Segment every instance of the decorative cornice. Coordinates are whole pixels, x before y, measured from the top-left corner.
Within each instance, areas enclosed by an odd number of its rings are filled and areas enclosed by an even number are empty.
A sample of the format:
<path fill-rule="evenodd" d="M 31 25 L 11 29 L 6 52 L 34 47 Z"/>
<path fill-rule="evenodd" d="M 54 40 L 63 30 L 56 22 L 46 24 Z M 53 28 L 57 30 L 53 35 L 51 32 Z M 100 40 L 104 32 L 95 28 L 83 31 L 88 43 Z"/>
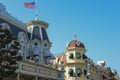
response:
<path fill-rule="evenodd" d="M 26 23 L 27 28 L 28 27 L 32 25 L 41 25 L 46 28 L 48 28 L 48 23 L 47 23 L 43 21 L 33 20 Z"/>
<path fill-rule="evenodd" d="M 86 52 L 87 50 L 83 48 L 72 47 L 70 48 L 66 48 L 65 52 L 67 52 L 75 50 L 81 50 Z"/>

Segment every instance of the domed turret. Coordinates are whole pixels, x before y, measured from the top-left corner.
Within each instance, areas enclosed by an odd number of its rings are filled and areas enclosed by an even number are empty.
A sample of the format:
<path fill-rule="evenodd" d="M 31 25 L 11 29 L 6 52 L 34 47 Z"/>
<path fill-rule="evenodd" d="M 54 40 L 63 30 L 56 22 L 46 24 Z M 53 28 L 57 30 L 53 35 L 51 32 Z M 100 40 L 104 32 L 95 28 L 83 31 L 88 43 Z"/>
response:
<path fill-rule="evenodd" d="M 67 48 L 85 48 L 84 44 L 81 42 L 77 40 L 73 40 L 68 44 Z"/>
<path fill-rule="evenodd" d="M 33 20 L 26 23 L 26 24 L 28 32 L 29 33 L 28 36 L 30 40 L 38 39 L 41 40 L 47 40 L 49 43 L 49 40 L 46 30 L 48 27 L 48 23 L 41 21 L 37 20 Z"/>
<path fill-rule="evenodd" d="M 66 49 L 67 47 L 67 49 L 72 48 L 81 48 L 85 49 L 85 48 L 84 44 L 76 39 L 76 35 L 74 35 L 74 40 L 70 41 L 72 42 L 67 43 Z"/>

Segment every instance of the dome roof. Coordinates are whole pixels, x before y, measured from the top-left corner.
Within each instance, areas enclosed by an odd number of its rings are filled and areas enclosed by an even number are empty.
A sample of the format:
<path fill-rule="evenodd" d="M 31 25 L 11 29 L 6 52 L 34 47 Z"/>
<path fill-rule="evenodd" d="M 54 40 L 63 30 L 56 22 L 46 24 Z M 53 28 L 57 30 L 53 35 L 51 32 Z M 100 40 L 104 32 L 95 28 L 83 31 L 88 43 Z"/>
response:
<path fill-rule="evenodd" d="M 74 47 L 79 48 L 85 48 L 84 44 L 81 42 L 77 40 L 72 40 L 68 45 L 67 47 L 70 48 Z"/>

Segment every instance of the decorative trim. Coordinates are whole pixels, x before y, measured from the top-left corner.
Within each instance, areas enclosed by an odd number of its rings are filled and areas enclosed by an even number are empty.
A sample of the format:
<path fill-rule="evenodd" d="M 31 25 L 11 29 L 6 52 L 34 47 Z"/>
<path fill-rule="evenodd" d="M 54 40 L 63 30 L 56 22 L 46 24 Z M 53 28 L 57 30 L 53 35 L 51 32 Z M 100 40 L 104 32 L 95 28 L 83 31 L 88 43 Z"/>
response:
<path fill-rule="evenodd" d="M 53 77 L 57 77 L 57 73 L 52 71 L 51 74 Z"/>
<path fill-rule="evenodd" d="M 30 21 L 26 23 L 27 28 L 28 27 L 32 25 L 37 25 L 35 24 L 39 25 L 43 25 L 43 27 L 48 28 L 48 23 L 42 21 L 32 20 L 34 21 Z"/>
<path fill-rule="evenodd" d="M 50 75 L 50 71 L 49 70 L 39 69 L 39 73 L 41 74 Z"/>
<path fill-rule="evenodd" d="M 36 68 L 31 66 L 25 65 L 22 64 L 22 70 L 33 72 L 36 72 L 38 70 Z"/>

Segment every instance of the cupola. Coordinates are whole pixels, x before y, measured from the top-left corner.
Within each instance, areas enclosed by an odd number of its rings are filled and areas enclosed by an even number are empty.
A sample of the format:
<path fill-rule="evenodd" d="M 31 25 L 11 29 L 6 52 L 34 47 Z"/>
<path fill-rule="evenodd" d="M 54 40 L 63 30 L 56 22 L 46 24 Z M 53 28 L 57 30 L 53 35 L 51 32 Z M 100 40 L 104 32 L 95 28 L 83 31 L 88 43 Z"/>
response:
<path fill-rule="evenodd" d="M 68 44 L 67 48 L 85 48 L 84 44 L 81 42 L 77 40 L 73 40 Z"/>
<path fill-rule="evenodd" d="M 76 34 L 74 37 L 74 40 L 70 41 L 72 42 L 67 43 L 67 48 L 66 46 L 67 49 L 72 48 L 81 48 L 85 49 L 85 48 L 84 44 L 80 41 L 76 39 Z"/>

